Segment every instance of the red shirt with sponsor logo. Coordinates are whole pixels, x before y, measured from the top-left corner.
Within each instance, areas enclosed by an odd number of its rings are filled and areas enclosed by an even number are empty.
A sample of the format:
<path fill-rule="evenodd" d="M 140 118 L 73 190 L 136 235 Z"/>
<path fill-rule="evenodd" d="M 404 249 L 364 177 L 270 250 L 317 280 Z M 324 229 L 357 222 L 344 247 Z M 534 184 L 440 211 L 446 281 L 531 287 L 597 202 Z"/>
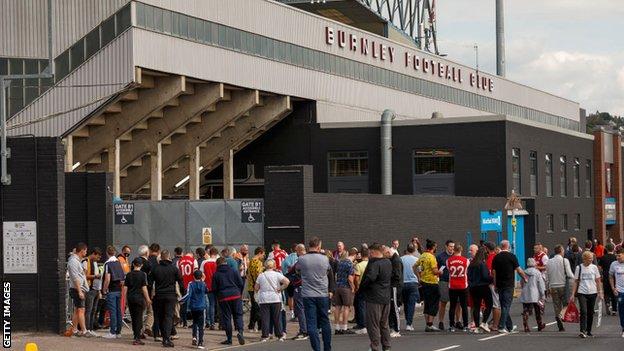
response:
<path fill-rule="evenodd" d="M 178 265 L 178 269 L 180 270 L 184 284 L 184 288 L 187 289 L 189 284 L 194 280 L 193 273 L 198 267 L 197 261 L 192 256 L 186 255 L 179 259 L 177 263 Z"/>
<path fill-rule="evenodd" d="M 212 291 L 212 280 L 213 276 L 216 271 L 217 267 L 216 262 L 216 258 L 207 258 L 202 264 L 201 270 L 204 274 L 206 287 L 208 291 Z"/>
<path fill-rule="evenodd" d="M 270 255 L 269 258 L 274 260 L 276 265 L 276 269 L 281 272 L 281 265 L 283 261 L 288 255 L 285 250 L 280 249 L 278 250 L 273 250 Z"/>
<path fill-rule="evenodd" d="M 457 290 L 468 289 L 467 267 L 468 269 L 468 259 L 462 256 L 453 255 L 446 262 L 446 266 L 449 272 L 449 288 L 453 290 Z"/>

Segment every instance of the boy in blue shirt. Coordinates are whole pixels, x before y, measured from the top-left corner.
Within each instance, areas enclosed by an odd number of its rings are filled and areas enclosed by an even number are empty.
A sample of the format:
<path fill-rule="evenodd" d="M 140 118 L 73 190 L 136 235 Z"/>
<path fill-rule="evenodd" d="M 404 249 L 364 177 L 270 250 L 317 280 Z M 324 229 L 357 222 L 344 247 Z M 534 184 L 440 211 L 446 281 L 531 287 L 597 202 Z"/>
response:
<path fill-rule="evenodd" d="M 197 270 L 193 273 L 194 281 L 189 284 L 186 295 L 181 298 L 181 302 L 187 302 L 192 315 L 193 322 L 192 331 L 193 340 L 191 344 L 199 349 L 204 349 L 203 343 L 204 329 L 205 312 L 207 307 L 206 302 L 206 296 L 207 292 L 202 271 Z"/>

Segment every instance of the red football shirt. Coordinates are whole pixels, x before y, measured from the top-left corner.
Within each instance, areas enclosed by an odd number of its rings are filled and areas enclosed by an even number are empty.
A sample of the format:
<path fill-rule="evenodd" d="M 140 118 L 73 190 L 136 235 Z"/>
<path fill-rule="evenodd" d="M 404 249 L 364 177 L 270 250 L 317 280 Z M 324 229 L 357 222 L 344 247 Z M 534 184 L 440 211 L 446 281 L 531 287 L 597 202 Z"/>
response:
<path fill-rule="evenodd" d="M 446 265 L 449 272 L 449 288 L 455 290 L 468 289 L 467 267 L 468 269 L 468 259 L 462 256 L 457 256 L 453 255 L 446 261 Z"/>
<path fill-rule="evenodd" d="M 202 265 L 201 269 L 204 274 L 206 287 L 208 291 L 212 291 L 212 280 L 213 276 L 216 271 L 217 267 L 215 258 L 207 258 L 202 264 Z"/>
<path fill-rule="evenodd" d="M 178 260 L 178 269 L 180 270 L 184 284 L 185 289 L 187 289 L 189 284 L 194 280 L 193 273 L 198 268 L 197 261 L 192 256 L 186 255 Z"/>
<path fill-rule="evenodd" d="M 486 266 L 487 266 L 491 274 L 492 270 L 492 266 L 493 260 L 495 258 L 496 254 L 497 253 L 489 253 L 486 262 Z"/>
<path fill-rule="evenodd" d="M 281 265 L 283 261 L 287 256 L 287 253 L 283 250 L 279 249 L 281 250 L 274 250 L 272 253 L 272 258 L 275 262 L 276 266 L 277 271 L 281 271 Z"/>

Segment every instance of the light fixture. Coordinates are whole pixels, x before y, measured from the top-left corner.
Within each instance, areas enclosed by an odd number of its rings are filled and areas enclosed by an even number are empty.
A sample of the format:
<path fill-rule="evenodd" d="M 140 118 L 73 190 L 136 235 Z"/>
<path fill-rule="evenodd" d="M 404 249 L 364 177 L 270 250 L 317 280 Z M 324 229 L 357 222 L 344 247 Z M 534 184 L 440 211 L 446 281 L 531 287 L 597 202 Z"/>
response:
<path fill-rule="evenodd" d="M 75 163 L 72 167 L 72 171 L 73 171 L 79 167 L 80 166 L 80 162 Z"/>
<path fill-rule="evenodd" d="M 188 175 L 182 179 L 177 183 L 176 183 L 175 187 L 178 188 L 180 187 L 190 179 L 190 176 Z"/>

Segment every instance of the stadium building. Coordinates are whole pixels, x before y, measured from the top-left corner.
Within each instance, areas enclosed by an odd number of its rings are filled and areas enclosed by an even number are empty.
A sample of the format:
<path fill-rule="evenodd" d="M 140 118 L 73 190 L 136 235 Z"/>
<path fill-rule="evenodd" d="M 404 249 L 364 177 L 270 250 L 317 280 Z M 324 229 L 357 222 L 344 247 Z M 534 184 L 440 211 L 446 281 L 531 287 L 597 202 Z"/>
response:
<path fill-rule="evenodd" d="M 478 233 L 479 211 L 494 209 L 491 198 L 506 198 L 513 191 L 521 196 L 527 209 L 524 234 L 529 242 L 561 243 L 568 236 L 620 239 L 622 230 L 621 134 L 602 130 L 591 135 L 585 133 L 585 113 L 576 102 L 469 67 L 428 51 L 429 47 L 411 25 L 412 33 L 365 0 L 328 0 L 320 3 L 300 0 L 79 0 L 51 0 L 52 19 L 49 24 L 47 0 L 9 0 L 0 2 L 0 75 L 38 74 L 47 70 L 49 55 L 53 58 L 54 78 L 11 79 L 5 93 L 9 136 L 27 135 L 61 138 L 65 149 L 64 171 L 70 173 L 107 173 L 112 195 L 128 200 L 265 198 L 280 192 L 280 184 L 273 183 L 269 194 L 266 171 L 276 166 L 309 165 L 312 172 L 302 185 L 311 194 L 335 194 L 348 203 L 371 198 L 370 208 L 391 218 L 393 205 L 371 200 L 392 193 L 395 200 L 429 204 L 426 213 L 437 213 L 437 225 L 413 212 L 401 220 L 421 223 L 421 232 L 445 232 L 444 218 L 449 215 L 444 204 L 472 199 L 453 216 L 470 218 L 470 225 L 456 223 Z M 265 237 L 289 241 L 290 235 L 299 240 L 308 235 L 303 214 L 297 225 L 271 225 L 281 214 L 266 207 Z M 339 202 L 315 196 L 318 208 L 330 208 Z M 285 196 L 301 189 L 282 188 Z M 287 196 L 281 206 L 289 211 Z"/>

